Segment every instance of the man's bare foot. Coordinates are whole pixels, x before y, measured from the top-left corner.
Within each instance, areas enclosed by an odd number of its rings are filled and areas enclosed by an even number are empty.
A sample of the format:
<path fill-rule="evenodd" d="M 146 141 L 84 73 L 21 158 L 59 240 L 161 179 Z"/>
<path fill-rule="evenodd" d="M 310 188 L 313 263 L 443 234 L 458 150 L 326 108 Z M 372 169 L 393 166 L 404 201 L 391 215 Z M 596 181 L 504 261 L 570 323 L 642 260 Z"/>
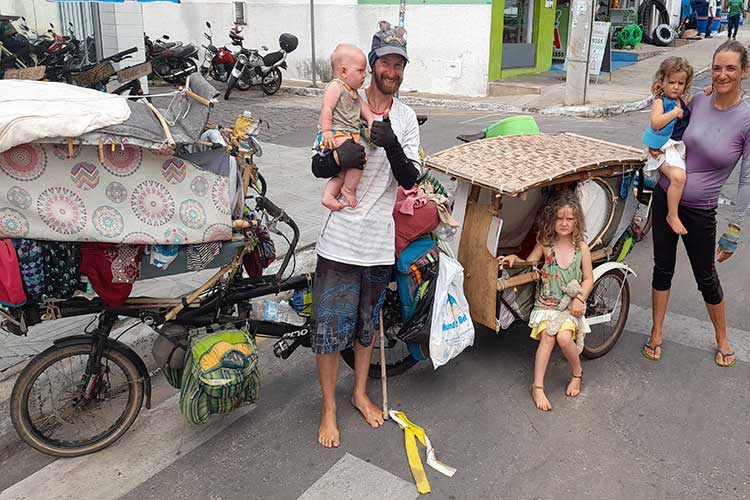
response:
<path fill-rule="evenodd" d="M 566 395 L 569 397 L 575 397 L 579 395 L 581 391 L 582 379 L 582 372 L 580 376 L 573 375 L 566 390 Z"/>
<path fill-rule="evenodd" d="M 344 208 L 344 205 L 340 202 L 332 195 L 324 194 L 321 202 L 323 206 L 333 211 L 338 211 Z"/>
<path fill-rule="evenodd" d="M 351 208 L 355 208 L 357 206 L 356 193 L 346 188 L 346 186 L 342 186 L 341 193 L 344 197 Z"/>
<path fill-rule="evenodd" d="M 686 229 L 680 220 L 678 216 L 667 215 L 667 221 L 672 229 L 676 234 L 681 235 L 688 234 Z"/>
<path fill-rule="evenodd" d="M 383 425 L 384 421 L 382 410 L 373 403 L 366 394 L 360 396 L 356 395 L 352 395 L 351 404 L 361 412 L 366 422 L 373 428 L 377 428 Z"/>
<path fill-rule="evenodd" d="M 340 445 L 340 435 L 336 418 L 336 410 L 335 406 L 331 409 L 323 409 L 319 431 L 318 442 L 323 446 L 327 448 L 338 448 Z"/>
<path fill-rule="evenodd" d="M 543 386 L 532 385 L 531 394 L 534 402 L 538 409 L 546 412 L 552 410 L 552 406 L 547 398 L 543 388 Z"/>

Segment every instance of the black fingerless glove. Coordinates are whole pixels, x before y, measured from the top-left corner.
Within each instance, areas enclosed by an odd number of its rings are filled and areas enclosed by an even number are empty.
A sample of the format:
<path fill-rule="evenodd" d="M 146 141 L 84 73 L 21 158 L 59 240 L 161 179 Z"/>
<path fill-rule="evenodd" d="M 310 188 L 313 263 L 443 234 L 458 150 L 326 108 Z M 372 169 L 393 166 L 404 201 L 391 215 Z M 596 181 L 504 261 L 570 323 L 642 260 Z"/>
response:
<path fill-rule="evenodd" d="M 356 168 L 360 169 L 364 168 L 365 160 L 365 151 L 363 147 L 351 140 L 347 140 L 336 150 L 335 155 L 333 153 L 323 156 L 319 154 L 314 155 L 312 161 L 312 171 L 314 176 L 320 178 L 330 178 L 335 176 L 340 172 L 342 168 Z M 335 156 L 339 157 L 337 162 Z"/>

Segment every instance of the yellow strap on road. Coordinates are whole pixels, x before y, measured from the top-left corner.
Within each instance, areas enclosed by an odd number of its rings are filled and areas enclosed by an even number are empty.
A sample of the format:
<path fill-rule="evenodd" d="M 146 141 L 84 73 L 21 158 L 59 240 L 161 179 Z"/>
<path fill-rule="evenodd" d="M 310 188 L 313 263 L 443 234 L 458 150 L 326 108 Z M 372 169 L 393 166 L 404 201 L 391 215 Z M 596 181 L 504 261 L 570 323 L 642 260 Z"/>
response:
<path fill-rule="evenodd" d="M 406 451 L 409 464 L 417 489 L 420 494 L 430 493 L 431 491 L 421 459 L 419 455 L 416 440 L 419 440 L 426 448 L 426 454 L 427 464 L 437 471 L 451 478 L 457 470 L 438 461 L 436 457 L 435 451 L 423 428 L 410 421 L 403 412 L 390 410 L 389 416 L 404 430 Z"/>

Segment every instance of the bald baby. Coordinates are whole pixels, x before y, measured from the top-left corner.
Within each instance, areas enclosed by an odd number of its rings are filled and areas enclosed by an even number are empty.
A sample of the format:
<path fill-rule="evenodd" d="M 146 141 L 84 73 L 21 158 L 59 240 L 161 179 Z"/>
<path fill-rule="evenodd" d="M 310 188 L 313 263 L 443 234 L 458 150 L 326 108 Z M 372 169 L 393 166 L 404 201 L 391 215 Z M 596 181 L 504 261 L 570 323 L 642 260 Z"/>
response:
<path fill-rule="evenodd" d="M 344 68 L 351 71 L 354 67 L 365 67 L 367 62 L 365 54 L 356 46 L 349 44 L 342 43 L 337 45 L 331 56 L 331 64 L 334 75 L 339 78 Z"/>

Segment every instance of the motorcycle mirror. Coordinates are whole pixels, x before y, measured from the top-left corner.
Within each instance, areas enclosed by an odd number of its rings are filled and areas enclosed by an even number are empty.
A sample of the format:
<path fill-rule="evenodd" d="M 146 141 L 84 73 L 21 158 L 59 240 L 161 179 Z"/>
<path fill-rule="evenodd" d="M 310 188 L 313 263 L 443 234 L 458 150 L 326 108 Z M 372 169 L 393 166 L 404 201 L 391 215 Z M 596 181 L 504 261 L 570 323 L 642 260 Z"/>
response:
<path fill-rule="evenodd" d="M 210 22 L 206 21 L 206 26 L 210 29 L 211 29 L 211 25 Z"/>
<path fill-rule="evenodd" d="M 54 30 L 54 26 L 53 23 L 50 22 L 49 25 L 52 30 Z"/>
<path fill-rule="evenodd" d="M 163 36 L 162 34 L 162 38 L 166 39 L 167 40 L 171 39 L 170 38 L 168 35 L 164 34 Z"/>
<path fill-rule="evenodd" d="M 263 45 L 261 47 L 262 50 L 267 51 L 269 50 L 267 46 Z"/>

